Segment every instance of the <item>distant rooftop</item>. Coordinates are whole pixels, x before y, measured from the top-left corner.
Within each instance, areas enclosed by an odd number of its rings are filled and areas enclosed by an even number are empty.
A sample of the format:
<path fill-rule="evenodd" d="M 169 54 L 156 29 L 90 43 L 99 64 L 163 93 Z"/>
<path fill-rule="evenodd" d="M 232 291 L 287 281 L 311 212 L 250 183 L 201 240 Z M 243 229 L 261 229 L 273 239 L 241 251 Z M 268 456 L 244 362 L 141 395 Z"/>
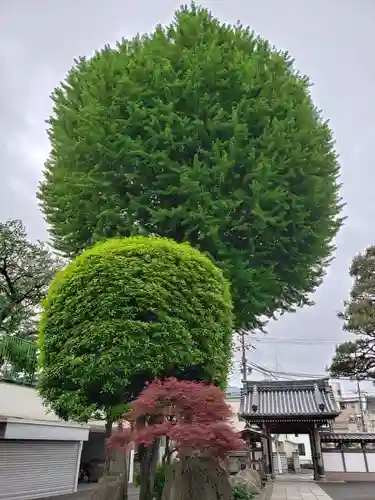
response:
<path fill-rule="evenodd" d="M 236 400 L 240 400 L 241 394 L 241 389 L 237 387 L 231 387 L 231 386 L 227 388 L 226 393 L 226 399 L 230 401 Z"/>

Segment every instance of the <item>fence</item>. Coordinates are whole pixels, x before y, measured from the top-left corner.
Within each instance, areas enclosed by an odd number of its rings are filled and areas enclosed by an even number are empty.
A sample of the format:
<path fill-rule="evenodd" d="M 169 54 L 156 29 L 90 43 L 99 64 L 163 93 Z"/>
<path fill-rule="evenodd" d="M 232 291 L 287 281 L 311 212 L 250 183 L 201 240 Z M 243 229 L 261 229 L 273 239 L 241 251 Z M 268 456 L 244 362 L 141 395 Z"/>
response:
<path fill-rule="evenodd" d="M 322 453 L 326 475 L 328 480 L 375 480 L 375 434 L 350 433 L 343 435 L 333 433 L 322 437 Z"/>
<path fill-rule="evenodd" d="M 22 384 L 34 385 L 36 381 L 37 365 L 37 347 L 35 343 L 31 341 L 13 336 L 4 334 L 0 336 L 0 380 L 9 381 Z"/>

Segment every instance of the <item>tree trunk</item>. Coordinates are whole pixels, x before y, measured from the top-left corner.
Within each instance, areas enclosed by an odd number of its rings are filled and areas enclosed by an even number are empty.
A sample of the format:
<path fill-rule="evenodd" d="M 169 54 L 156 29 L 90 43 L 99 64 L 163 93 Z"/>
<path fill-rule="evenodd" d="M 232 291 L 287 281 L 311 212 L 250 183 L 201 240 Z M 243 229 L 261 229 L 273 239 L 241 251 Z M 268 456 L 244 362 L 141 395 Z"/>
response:
<path fill-rule="evenodd" d="M 112 457 L 111 452 L 108 448 L 107 444 L 105 442 L 105 451 L 104 455 L 105 457 L 104 470 L 103 475 L 108 475 L 110 472 L 111 461 Z M 113 419 L 112 419 L 108 417 L 106 421 L 105 428 L 105 435 L 106 439 L 110 438 L 112 433 Z"/>
<path fill-rule="evenodd" d="M 147 448 L 140 444 L 139 450 L 140 460 L 140 491 L 139 500 L 152 500 L 156 470 L 158 462 L 158 456 L 159 452 L 160 440 L 155 440 L 151 448 Z"/>
<path fill-rule="evenodd" d="M 232 500 L 232 490 L 229 481 L 229 474 L 220 464 L 217 460 L 201 457 L 186 457 L 174 462 L 168 471 L 163 493 L 162 500 Z"/>

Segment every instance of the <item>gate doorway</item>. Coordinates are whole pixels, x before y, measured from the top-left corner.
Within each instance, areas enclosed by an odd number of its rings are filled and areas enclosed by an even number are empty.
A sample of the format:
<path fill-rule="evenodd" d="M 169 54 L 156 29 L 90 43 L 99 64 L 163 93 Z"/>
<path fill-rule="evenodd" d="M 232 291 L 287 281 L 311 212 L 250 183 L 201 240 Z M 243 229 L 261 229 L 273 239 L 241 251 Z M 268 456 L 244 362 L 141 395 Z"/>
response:
<path fill-rule="evenodd" d="M 328 378 L 327 379 L 288 381 L 246 381 L 243 385 L 239 417 L 246 421 L 246 427 L 260 429 L 264 435 L 264 463 L 265 469 L 270 476 L 275 477 L 279 469 L 279 456 L 275 459 L 277 436 L 284 435 L 307 435 L 310 446 L 313 476 L 315 480 L 320 480 L 325 477 L 319 430 L 330 429 L 333 421 L 339 414 Z"/>

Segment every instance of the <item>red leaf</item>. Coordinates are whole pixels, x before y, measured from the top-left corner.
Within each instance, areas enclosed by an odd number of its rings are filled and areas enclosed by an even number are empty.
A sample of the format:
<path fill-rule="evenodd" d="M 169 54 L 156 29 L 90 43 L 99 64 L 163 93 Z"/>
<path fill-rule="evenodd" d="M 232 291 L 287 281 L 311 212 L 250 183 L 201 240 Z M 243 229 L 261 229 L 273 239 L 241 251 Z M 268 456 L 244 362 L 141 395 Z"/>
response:
<path fill-rule="evenodd" d="M 181 455 L 197 452 L 202 454 L 220 457 L 226 457 L 230 451 L 245 449 L 245 443 L 230 425 L 229 420 L 232 415 L 231 407 L 225 402 L 225 393 L 215 386 L 191 381 L 179 381 L 173 378 L 163 380 L 153 380 L 132 404 L 128 415 L 135 424 L 131 438 L 138 444 L 150 447 L 155 439 L 166 436 L 174 443 L 177 450 Z"/>

